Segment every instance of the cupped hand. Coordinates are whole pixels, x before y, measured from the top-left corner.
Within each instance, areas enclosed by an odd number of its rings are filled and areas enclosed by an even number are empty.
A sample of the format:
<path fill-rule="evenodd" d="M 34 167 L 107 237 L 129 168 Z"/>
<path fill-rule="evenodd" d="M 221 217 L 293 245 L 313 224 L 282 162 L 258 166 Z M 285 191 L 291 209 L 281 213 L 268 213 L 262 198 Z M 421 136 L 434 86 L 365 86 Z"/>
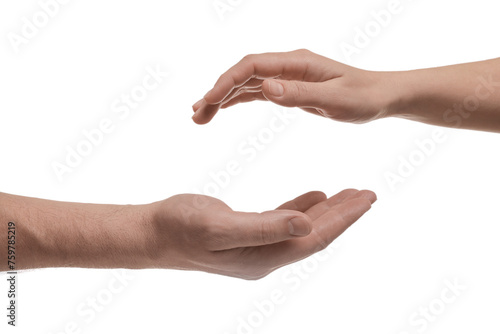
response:
<path fill-rule="evenodd" d="M 346 65 L 316 54 L 307 50 L 297 50 L 292 52 L 259 54 L 245 56 L 242 60 L 221 75 L 211 90 L 200 100 L 193 105 L 193 120 L 199 124 L 204 124 L 209 122 L 219 110 L 241 103 L 259 100 L 270 101 L 285 107 L 298 107 L 311 113 L 344 122 L 362 123 L 384 117 L 390 104 L 392 104 L 393 82 L 390 72 L 375 72 L 363 70 Z"/>
<path fill-rule="evenodd" d="M 250 213 L 233 211 L 225 204 L 217 199 L 201 195 L 178 195 L 160 202 L 153 203 L 153 219 L 154 233 L 148 249 L 153 262 L 150 267 L 203 271 L 247 279 L 259 279 L 280 267 L 307 257 L 325 248 L 368 210 L 377 198 L 372 191 L 348 189 L 328 198 L 321 192 L 309 192 L 286 203 L 274 210 L 261 213 Z"/>

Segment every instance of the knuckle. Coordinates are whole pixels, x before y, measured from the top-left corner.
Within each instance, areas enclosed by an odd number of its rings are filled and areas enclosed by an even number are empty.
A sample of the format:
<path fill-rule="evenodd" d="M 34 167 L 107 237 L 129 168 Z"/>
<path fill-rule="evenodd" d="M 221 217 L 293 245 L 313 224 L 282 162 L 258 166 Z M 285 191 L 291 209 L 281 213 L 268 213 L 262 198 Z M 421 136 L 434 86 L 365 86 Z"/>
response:
<path fill-rule="evenodd" d="M 276 238 L 276 234 L 275 230 L 272 225 L 267 219 L 263 219 L 262 215 L 259 217 L 260 223 L 260 242 L 263 244 L 267 244 L 273 242 Z"/>
<path fill-rule="evenodd" d="M 295 102 L 301 101 L 304 98 L 300 98 L 306 96 L 310 93 L 308 87 L 301 82 L 295 82 L 294 86 L 293 84 L 293 89 L 291 89 L 290 96 L 291 94 L 290 98 Z"/>
<path fill-rule="evenodd" d="M 301 48 L 294 51 L 299 54 L 306 54 L 311 52 L 309 50 L 304 48 Z"/>
<path fill-rule="evenodd" d="M 243 62 L 252 62 L 254 59 L 256 55 L 254 54 L 248 54 L 244 56 L 241 60 Z"/>
<path fill-rule="evenodd" d="M 309 93 L 309 89 L 307 85 L 306 85 L 302 82 L 297 82 L 296 85 L 297 89 L 296 89 L 299 94 L 305 94 Z"/>

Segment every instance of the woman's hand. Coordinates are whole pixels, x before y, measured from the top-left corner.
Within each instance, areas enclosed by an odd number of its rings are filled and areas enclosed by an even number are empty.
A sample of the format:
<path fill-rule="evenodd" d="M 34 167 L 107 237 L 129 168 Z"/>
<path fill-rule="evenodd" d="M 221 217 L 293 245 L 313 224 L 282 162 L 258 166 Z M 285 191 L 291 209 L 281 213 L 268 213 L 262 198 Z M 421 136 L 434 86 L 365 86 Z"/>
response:
<path fill-rule="evenodd" d="M 298 50 L 290 52 L 248 55 L 222 75 L 211 90 L 199 101 L 193 105 L 194 114 L 193 119 L 197 124 L 204 124 L 209 122 L 219 110 L 241 103 L 257 100 L 267 100 L 286 107 L 299 107 L 311 113 L 344 122 L 362 123 L 383 117 L 392 101 L 393 91 L 391 76 L 388 72 L 374 72 L 357 69 L 305 50 Z"/>

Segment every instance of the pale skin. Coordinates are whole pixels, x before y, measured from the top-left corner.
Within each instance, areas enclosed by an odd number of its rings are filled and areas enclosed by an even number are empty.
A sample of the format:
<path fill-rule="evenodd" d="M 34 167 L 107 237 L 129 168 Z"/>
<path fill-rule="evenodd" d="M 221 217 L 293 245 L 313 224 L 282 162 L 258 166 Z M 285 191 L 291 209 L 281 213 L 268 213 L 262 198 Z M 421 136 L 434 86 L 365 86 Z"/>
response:
<path fill-rule="evenodd" d="M 209 123 L 218 111 L 241 103 L 259 100 L 272 102 L 285 107 L 298 107 L 313 114 L 339 121 L 355 123 L 363 123 L 388 117 L 398 117 L 440 126 L 495 132 L 500 132 L 500 58 L 477 62 L 433 68 L 407 71 L 381 72 L 363 70 L 340 63 L 306 50 L 298 50 L 290 52 L 248 55 L 220 76 L 212 89 L 200 100 L 193 105 L 193 120 L 199 124 Z"/>
<path fill-rule="evenodd" d="M 251 280 L 262 278 L 278 268 L 309 256 L 325 248 L 370 209 L 376 198 L 373 192 L 366 190 L 347 189 L 329 198 L 324 193 L 316 191 L 307 193 L 281 205 L 277 209 L 260 213 L 251 213 L 234 211 L 221 201 L 207 196 L 187 194 L 174 196 L 165 200 L 143 205 L 113 205 L 60 202 L 0 193 L 0 240 L 8 240 L 8 222 L 14 222 L 16 227 L 15 270 L 54 267 L 108 268 L 127 268 L 131 269 L 158 268 L 202 271 Z M 3 245 L 0 249 L 0 271 L 8 271 L 8 247 Z"/>

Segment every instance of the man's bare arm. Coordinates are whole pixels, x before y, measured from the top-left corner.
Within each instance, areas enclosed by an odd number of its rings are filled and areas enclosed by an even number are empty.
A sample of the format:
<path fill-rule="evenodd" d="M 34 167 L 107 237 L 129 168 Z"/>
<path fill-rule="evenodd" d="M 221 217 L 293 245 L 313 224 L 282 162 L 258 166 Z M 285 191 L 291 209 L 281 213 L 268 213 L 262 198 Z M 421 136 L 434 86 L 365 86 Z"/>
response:
<path fill-rule="evenodd" d="M 144 266 L 148 234 L 152 228 L 147 225 L 147 211 L 142 206 L 87 204 L 60 202 L 0 193 L 0 212 L 1 226 L 0 235 L 3 241 L 7 239 L 6 232 L 8 222 L 14 222 L 16 227 L 16 243 L 15 248 L 17 269 L 41 268 L 46 267 L 79 267 L 110 268 L 114 267 L 137 268 Z M 2 247 L 0 251 L 0 270 L 6 270 L 6 247 Z"/>
<path fill-rule="evenodd" d="M 8 222 L 14 222 L 16 226 L 15 263 L 16 270 L 51 267 L 116 268 L 164 268 L 203 271 L 248 279 L 262 278 L 279 267 L 302 259 L 324 248 L 369 210 L 376 198 L 374 192 L 349 189 L 327 199 L 322 192 L 310 192 L 284 204 L 277 209 L 260 213 L 249 213 L 233 211 L 223 202 L 207 196 L 186 194 L 174 196 L 165 200 L 145 205 L 109 205 L 59 202 L 0 193 L 0 271 L 10 270 L 8 266 Z"/>

